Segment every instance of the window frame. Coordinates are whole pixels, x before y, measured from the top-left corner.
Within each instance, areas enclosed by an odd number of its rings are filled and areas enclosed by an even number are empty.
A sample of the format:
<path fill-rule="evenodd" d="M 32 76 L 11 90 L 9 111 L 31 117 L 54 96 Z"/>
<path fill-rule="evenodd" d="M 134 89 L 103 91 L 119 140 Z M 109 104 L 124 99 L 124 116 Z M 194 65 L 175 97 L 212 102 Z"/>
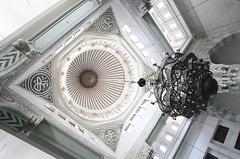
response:
<path fill-rule="evenodd" d="M 240 150 L 240 131 L 237 138 L 237 139 L 234 146 L 234 149 L 239 150 Z"/>
<path fill-rule="evenodd" d="M 229 128 L 222 125 L 218 125 L 212 139 L 215 141 L 216 141 L 220 143 L 224 144 L 228 133 L 229 132 Z"/>

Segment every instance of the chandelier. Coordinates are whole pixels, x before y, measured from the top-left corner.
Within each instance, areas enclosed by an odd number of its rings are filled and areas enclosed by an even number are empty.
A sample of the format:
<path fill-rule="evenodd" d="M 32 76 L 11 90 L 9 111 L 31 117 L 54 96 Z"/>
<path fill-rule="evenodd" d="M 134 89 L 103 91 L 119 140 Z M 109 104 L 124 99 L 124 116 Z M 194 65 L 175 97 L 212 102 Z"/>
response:
<path fill-rule="evenodd" d="M 154 87 L 154 94 L 156 98 L 156 102 L 152 102 L 152 104 L 157 103 L 160 109 L 163 113 L 168 115 L 172 117 L 183 116 L 189 118 L 193 116 L 194 114 L 198 114 L 202 111 L 206 111 L 209 99 L 213 96 L 217 94 L 218 86 L 217 81 L 212 77 L 212 73 L 210 70 L 210 63 L 198 58 L 192 53 L 185 55 L 179 52 L 171 55 L 164 59 L 163 65 L 158 66 L 155 64 L 153 64 L 159 68 L 154 79 L 146 79 L 142 78 L 137 82 L 140 87 L 142 87 L 148 84 Z"/>

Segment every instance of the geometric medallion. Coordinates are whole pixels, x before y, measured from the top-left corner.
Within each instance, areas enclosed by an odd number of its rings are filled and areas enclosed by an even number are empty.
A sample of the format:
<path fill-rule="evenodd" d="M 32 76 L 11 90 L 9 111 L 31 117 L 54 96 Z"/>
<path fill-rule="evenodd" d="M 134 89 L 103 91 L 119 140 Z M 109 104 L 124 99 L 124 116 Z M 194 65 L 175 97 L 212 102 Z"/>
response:
<path fill-rule="evenodd" d="M 52 83 L 51 66 L 51 62 L 33 74 L 21 83 L 20 86 L 31 92 L 37 96 L 41 97 L 46 100 L 52 103 L 53 103 L 52 88 Z"/>
<path fill-rule="evenodd" d="M 113 33 L 118 34 L 120 33 L 117 25 L 116 20 L 114 16 L 111 8 L 107 9 L 92 25 L 87 31 L 92 31 L 104 33 Z"/>
<path fill-rule="evenodd" d="M 120 137 L 123 125 L 123 124 L 115 126 L 114 126 L 102 128 L 91 130 L 91 132 L 95 134 L 97 136 L 108 146 L 114 151 L 116 150 Z"/>

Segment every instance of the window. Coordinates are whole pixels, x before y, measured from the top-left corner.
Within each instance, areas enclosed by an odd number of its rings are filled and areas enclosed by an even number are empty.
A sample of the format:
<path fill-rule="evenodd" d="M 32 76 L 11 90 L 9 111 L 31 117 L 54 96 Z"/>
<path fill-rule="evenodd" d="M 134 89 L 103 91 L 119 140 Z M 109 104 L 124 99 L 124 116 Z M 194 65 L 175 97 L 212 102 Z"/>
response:
<path fill-rule="evenodd" d="M 229 128 L 219 125 L 217 129 L 213 139 L 219 142 L 224 143 L 226 137 L 229 130 Z"/>
<path fill-rule="evenodd" d="M 138 37 L 137 39 L 136 35 L 133 34 L 129 36 L 133 43 L 134 42 L 138 42 Z"/>
<path fill-rule="evenodd" d="M 182 123 L 185 118 L 186 117 L 180 116 L 179 116 L 175 119 L 181 123 L 181 121 Z"/>
<path fill-rule="evenodd" d="M 204 159 L 219 159 L 213 155 L 209 153 L 207 153 Z"/>
<path fill-rule="evenodd" d="M 152 17 L 158 26 L 173 49 L 173 50 L 177 50 L 179 49 L 184 50 L 191 39 L 191 34 L 189 30 L 184 21 L 180 15 L 178 15 L 178 11 L 174 5 L 170 3 L 166 0 L 152 0 L 152 4 L 153 6 L 149 13 Z"/>
<path fill-rule="evenodd" d="M 167 148 L 165 146 L 161 145 L 160 148 L 160 149 L 164 154 L 166 152 Z"/>
<path fill-rule="evenodd" d="M 132 32 L 131 31 L 131 30 L 128 25 L 124 25 L 122 29 L 124 30 L 128 33 Z"/>
<path fill-rule="evenodd" d="M 157 6 L 159 9 L 163 8 L 165 5 L 163 1 L 160 1 Z"/>
<path fill-rule="evenodd" d="M 240 150 L 240 132 L 239 132 L 237 140 L 235 145 L 234 148 Z"/>
<path fill-rule="evenodd" d="M 172 130 L 177 131 L 178 129 L 178 127 L 174 125 L 172 125 L 171 128 Z"/>
<path fill-rule="evenodd" d="M 170 13 L 168 12 L 166 13 L 162 16 L 166 19 L 168 19 L 172 17 Z"/>
<path fill-rule="evenodd" d="M 171 142 L 173 138 L 172 136 L 168 135 L 166 135 L 165 139 Z"/>

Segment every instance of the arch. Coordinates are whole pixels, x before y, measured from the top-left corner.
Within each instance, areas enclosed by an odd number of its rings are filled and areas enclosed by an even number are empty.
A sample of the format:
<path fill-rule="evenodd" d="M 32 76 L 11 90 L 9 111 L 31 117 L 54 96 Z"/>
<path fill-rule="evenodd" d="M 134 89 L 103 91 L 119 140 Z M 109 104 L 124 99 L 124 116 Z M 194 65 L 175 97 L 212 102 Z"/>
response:
<path fill-rule="evenodd" d="M 240 55 L 239 57 L 240 49 L 240 32 L 238 33 L 236 33 L 224 38 L 213 46 L 209 51 L 209 56 L 212 62 L 216 64 L 225 64 L 229 65 L 234 64 L 240 64 Z"/>

